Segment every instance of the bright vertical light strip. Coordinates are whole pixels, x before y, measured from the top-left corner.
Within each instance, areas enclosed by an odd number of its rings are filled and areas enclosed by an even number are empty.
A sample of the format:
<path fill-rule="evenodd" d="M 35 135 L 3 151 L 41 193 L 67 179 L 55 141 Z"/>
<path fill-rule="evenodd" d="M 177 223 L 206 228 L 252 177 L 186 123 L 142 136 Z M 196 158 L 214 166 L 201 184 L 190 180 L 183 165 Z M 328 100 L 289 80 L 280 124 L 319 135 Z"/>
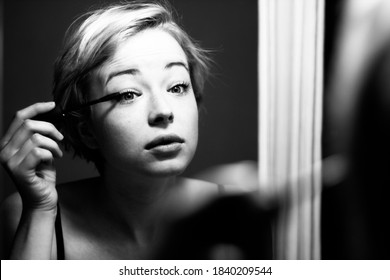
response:
<path fill-rule="evenodd" d="M 323 107 L 323 103 L 324 73 L 323 69 L 324 65 L 325 21 L 325 0 L 317 0 L 316 11 L 317 20 L 316 31 L 316 61 L 315 91 L 316 93 L 314 101 L 315 118 L 314 123 L 314 134 L 313 171 L 314 178 L 313 179 L 313 200 L 313 211 L 312 215 L 313 233 L 314 238 L 311 246 L 312 250 L 311 254 L 313 259 L 320 259 L 321 255 L 320 227 L 321 225 L 320 219 L 321 215 L 320 211 L 321 207 L 322 179 L 322 144 L 322 139 Z"/>
<path fill-rule="evenodd" d="M 267 135 L 269 134 L 270 129 L 268 123 L 268 117 L 270 108 L 267 91 L 268 92 L 270 88 L 269 81 L 270 81 L 268 68 L 270 56 L 268 56 L 269 52 L 269 41 L 267 38 L 269 35 L 269 21 L 267 12 L 269 9 L 269 2 L 259 0 L 258 5 L 259 22 L 258 35 L 259 54 L 258 55 L 258 90 L 259 88 L 258 109 L 259 124 L 258 133 L 258 140 L 261 144 L 258 149 L 259 175 L 260 180 L 259 185 L 261 190 L 268 192 L 271 184 L 269 177 L 270 173 L 268 168 L 271 162 L 269 161 L 270 153 L 269 154 L 270 149 Z"/>
<path fill-rule="evenodd" d="M 319 259 L 319 242 L 321 175 L 322 93 L 324 22 L 324 0 L 259 0 L 259 35 L 258 57 L 259 121 L 259 177 L 260 189 L 269 195 L 278 195 L 279 199 L 285 203 L 276 222 L 276 259 Z"/>

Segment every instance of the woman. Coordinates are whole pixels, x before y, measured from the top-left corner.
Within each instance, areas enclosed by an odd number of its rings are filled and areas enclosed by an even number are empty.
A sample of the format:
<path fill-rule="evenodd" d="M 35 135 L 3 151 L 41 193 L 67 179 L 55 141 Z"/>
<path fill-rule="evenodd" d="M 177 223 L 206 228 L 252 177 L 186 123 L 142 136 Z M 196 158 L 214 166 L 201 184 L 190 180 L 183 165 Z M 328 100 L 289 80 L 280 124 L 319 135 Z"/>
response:
<path fill-rule="evenodd" d="M 164 229 L 171 221 L 196 210 L 206 201 L 218 194 L 218 186 L 211 183 L 177 177 L 185 170 L 196 150 L 198 134 L 198 110 L 208 63 L 207 56 L 174 21 L 168 8 L 156 3 L 134 2 L 111 6 L 89 13 L 72 26 L 66 36 L 63 51 L 55 63 L 54 102 L 34 104 L 18 112 L 0 143 L 0 160 L 16 184 L 19 193 L 10 197 L 5 201 L 2 212 L 3 246 L 8 257 L 15 259 L 140 259 L 152 257 L 164 236 Z M 95 163 L 100 173 L 99 177 L 56 186 L 56 173 L 53 160 L 62 156 L 59 141 L 67 148 L 72 148 L 75 154 Z M 46 121 L 39 120 L 42 114 L 59 111 L 59 121 L 56 126 Z"/>

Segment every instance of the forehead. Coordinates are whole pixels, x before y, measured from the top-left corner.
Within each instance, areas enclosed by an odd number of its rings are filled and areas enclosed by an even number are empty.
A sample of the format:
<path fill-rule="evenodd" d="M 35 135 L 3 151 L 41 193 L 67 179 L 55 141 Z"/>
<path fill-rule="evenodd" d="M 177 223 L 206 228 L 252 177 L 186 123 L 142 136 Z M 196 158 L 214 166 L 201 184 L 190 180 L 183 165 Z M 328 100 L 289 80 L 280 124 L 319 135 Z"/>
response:
<path fill-rule="evenodd" d="M 112 57 L 103 65 L 102 69 L 108 70 L 112 68 L 133 66 L 138 68 L 147 67 L 151 65 L 155 66 L 161 63 L 162 65 L 173 61 L 180 61 L 187 64 L 187 59 L 185 53 L 175 38 L 165 31 L 161 29 L 147 29 L 127 39 L 118 45 L 118 46 Z"/>

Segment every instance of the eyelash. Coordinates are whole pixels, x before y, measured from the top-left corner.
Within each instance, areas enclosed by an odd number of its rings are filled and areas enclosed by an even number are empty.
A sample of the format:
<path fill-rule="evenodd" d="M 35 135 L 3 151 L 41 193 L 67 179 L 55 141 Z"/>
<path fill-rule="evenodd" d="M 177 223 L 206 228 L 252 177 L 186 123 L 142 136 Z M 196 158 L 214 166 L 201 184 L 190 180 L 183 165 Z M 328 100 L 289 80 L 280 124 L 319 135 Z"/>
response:
<path fill-rule="evenodd" d="M 141 93 L 139 93 L 133 90 L 127 89 L 128 90 L 123 90 L 116 99 L 119 103 L 124 104 L 126 104 L 134 101 L 135 96 L 137 97 L 141 96 Z M 124 98 L 129 94 L 131 95 L 131 99 L 127 100 Z"/>
<path fill-rule="evenodd" d="M 189 83 L 183 82 L 179 82 L 181 83 L 176 84 L 169 89 L 168 88 L 168 92 L 178 95 L 183 95 L 188 92 L 189 86 L 190 86 Z M 179 87 L 183 90 L 179 93 L 172 92 L 173 89 L 177 87 Z"/>
<path fill-rule="evenodd" d="M 143 94 L 140 93 L 130 89 L 125 89 L 127 90 L 124 90 L 115 98 L 119 103 L 124 104 L 130 103 L 134 101 L 135 97 L 139 97 Z M 169 92 L 176 95 L 183 95 L 187 93 L 190 86 L 189 83 L 183 82 L 179 82 L 181 83 L 176 84 L 167 90 Z M 174 92 L 172 91 L 176 88 L 178 87 L 182 90 L 179 92 Z M 126 100 L 125 97 L 127 97 L 130 93 L 131 99 Z"/>

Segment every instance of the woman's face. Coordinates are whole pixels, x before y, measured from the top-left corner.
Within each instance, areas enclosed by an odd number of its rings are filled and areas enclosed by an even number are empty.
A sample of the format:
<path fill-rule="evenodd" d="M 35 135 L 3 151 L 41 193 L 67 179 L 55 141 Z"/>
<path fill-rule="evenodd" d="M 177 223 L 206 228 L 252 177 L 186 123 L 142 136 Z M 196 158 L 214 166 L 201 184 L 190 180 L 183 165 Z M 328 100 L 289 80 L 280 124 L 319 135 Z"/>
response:
<path fill-rule="evenodd" d="M 91 100 L 96 99 L 115 92 L 123 91 L 127 92 L 122 98 L 92 106 L 91 120 L 92 132 L 99 148 L 110 168 L 114 168 L 130 174 L 142 174 L 150 176 L 168 176 L 180 174 L 187 166 L 191 160 L 196 150 L 198 135 L 198 110 L 190 78 L 188 61 L 184 52 L 175 39 L 166 32 L 160 29 L 148 29 L 131 37 L 119 45 L 112 58 L 94 72 L 91 85 Z"/>

